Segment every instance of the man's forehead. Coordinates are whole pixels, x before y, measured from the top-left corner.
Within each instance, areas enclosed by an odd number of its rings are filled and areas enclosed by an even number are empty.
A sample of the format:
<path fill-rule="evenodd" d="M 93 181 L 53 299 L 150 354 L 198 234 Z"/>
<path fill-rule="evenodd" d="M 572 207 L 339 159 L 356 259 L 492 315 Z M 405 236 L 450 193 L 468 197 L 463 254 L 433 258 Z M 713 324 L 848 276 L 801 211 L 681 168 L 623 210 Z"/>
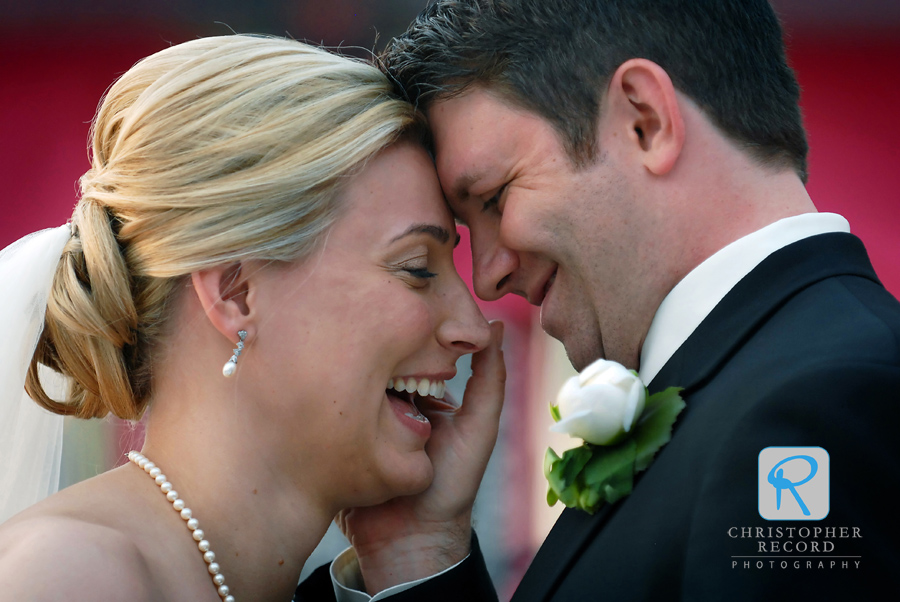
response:
<path fill-rule="evenodd" d="M 504 136 L 503 124 L 497 123 L 496 114 L 503 110 L 495 103 L 502 102 L 493 95 L 476 88 L 448 98 L 437 100 L 425 111 L 432 130 L 435 161 L 444 191 L 452 199 L 462 201 L 468 197 L 470 188 L 483 177 L 492 156 L 491 150 L 499 137 Z"/>

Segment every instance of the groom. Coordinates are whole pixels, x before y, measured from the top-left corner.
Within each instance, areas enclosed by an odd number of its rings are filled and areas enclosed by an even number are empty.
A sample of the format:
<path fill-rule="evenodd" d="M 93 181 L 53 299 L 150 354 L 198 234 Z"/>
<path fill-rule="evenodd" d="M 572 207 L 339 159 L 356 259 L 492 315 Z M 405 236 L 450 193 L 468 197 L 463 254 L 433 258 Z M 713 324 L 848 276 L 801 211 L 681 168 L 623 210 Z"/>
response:
<path fill-rule="evenodd" d="M 656 600 L 872 599 L 896 588 L 895 500 L 885 493 L 900 490 L 900 305 L 880 284 L 859 241 L 841 216 L 818 213 L 805 190 L 807 145 L 798 106 L 799 88 L 785 58 L 779 24 L 766 0 L 438 0 L 389 48 L 384 58 L 386 70 L 406 95 L 428 114 L 440 180 L 453 211 L 471 230 L 476 294 L 490 301 L 512 292 L 541 307 L 541 322 L 547 333 L 562 341 L 577 370 L 602 356 L 637 370 L 652 392 L 679 385 L 687 405 L 674 427 L 672 440 L 638 479 L 630 496 L 589 515 L 577 509 L 565 509 L 515 593 L 513 601 Z M 402 525 L 373 510 L 349 525 L 356 552 L 333 569 L 339 583 L 357 574 L 371 593 L 390 600 L 490 600 L 494 595 L 476 541 L 458 521 L 459 508 L 475 494 L 460 487 L 457 496 L 419 506 Z M 795 458 L 817 453 L 821 484 L 813 495 L 799 486 L 806 473 Z M 330 592 L 325 568 L 298 589 L 299 600 Z M 779 514 L 804 496 L 824 509 L 825 515 Z M 795 457 L 793 474 L 776 473 L 777 461 Z M 369 600 L 338 585 L 342 599 Z"/>

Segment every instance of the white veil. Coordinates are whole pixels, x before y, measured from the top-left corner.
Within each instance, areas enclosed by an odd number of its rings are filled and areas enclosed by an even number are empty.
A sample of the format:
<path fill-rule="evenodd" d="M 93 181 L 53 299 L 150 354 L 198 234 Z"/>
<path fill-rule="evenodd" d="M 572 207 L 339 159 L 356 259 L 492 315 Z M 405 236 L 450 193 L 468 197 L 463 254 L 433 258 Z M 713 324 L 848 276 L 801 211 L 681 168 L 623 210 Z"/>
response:
<path fill-rule="evenodd" d="M 58 490 L 62 447 L 63 418 L 41 408 L 27 396 L 24 390 L 25 377 L 42 330 L 49 291 L 63 249 L 71 234 L 68 225 L 32 233 L 0 251 L 0 374 L 0 522 Z M 51 397 L 58 400 L 64 394 L 66 383 L 62 376 L 48 369 L 41 372 L 42 385 Z"/>

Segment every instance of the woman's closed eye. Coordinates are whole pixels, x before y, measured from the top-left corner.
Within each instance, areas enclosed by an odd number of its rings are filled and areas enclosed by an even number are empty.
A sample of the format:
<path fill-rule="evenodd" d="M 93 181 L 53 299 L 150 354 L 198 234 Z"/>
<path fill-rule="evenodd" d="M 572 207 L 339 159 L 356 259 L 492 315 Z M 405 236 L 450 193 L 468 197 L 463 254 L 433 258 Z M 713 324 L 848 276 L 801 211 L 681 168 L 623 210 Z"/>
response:
<path fill-rule="evenodd" d="M 427 267 L 415 268 L 406 267 L 402 269 L 415 278 L 425 280 L 436 277 L 437 273 L 429 271 Z"/>
<path fill-rule="evenodd" d="M 414 288 L 422 288 L 426 287 L 431 279 L 435 278 L 438 274 L 430 270 L 428 264 L 426 257 L 419 257 L 395 265 L 394 269 L 401 278 L 406 281 Z"/>
<path fill-rule="evenodd" d="M 451 239 L 450 230 L 442 224 L 437 224 L 424 222 L 413 224 L 403 233 L 393 238 L 391 244 L 409 237 L 414 237 L 411 242 L 405 243 L 398 249 L 399 257 L 389 264 L 389 268 L 405 280 L 414 288 L 425 288 L 430 280 L 439 275 L 435 272 L 428 268 L 435 265 L 442 266 L 448 262 L 452 267 L 452 251 L 453 247 L 448 244 Z M 454 242 L 458 241 L 458 234 L 454 232 L 456 236 Z"/>

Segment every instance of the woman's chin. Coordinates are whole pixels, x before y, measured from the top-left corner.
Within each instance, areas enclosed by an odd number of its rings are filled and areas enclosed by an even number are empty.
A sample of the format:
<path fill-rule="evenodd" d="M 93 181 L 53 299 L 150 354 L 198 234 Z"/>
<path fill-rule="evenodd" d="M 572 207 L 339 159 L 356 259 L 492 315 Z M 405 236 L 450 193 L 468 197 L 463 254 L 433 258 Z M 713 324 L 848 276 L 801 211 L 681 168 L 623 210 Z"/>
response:
<path fill-rule="evenodd" d="M 376 505 L 394 498 L 416 495 L 424 491 L 431 485 L 434 475 L 433 465 L 424 451 L 413 454 L 416 459 L 404 458 L 405 462 L 400 462 L 391 466 L 390 471 L 383 474 L 383 488 L 364 505 Z M 377 491 L 373 487 L 372 492 Z"/>
<path fill-rule="evenodd" d="M 410 479 L 403 493 L 397 494 L 406 496 L 420 494 L 427 489 L 432 483 L 434 476 L 434 471 L 433 466 L 429 458 L 423 452 L 422 455 L 425 456 L 425 460 L 422 464 L 420 471 L 415 479 Z"/>

